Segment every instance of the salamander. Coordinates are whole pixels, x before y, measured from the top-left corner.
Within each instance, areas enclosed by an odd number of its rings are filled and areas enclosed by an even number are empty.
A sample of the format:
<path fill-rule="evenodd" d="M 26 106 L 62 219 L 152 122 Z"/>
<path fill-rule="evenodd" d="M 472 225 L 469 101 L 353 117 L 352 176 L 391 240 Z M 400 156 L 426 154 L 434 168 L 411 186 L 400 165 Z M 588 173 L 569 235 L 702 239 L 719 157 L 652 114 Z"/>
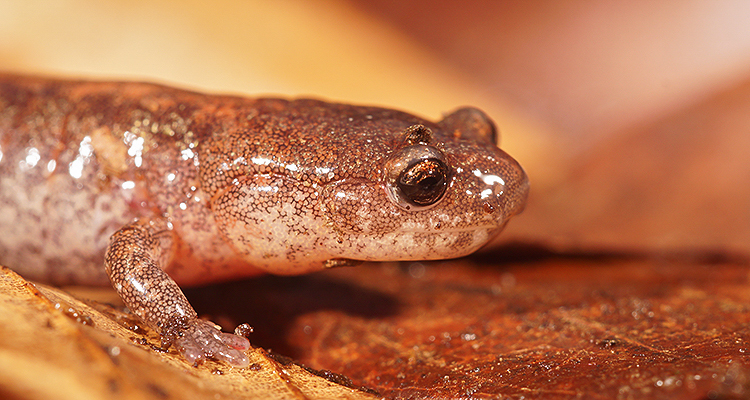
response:
<path fill-rule="evenodd" d="M 134 314 L 161 335 L 163 347 L 173 346 L 194 365 L 210 357 L 238 366 L 247 366 L 247 338 L 220 331 L 213 323 L 199 319 L 179 286 L 229 280 L 261 273 L 299 274 L 362 261 L 444 259 L 468 255 L 483 246 L 501 231 L 511 217 L 523 210 L 529 187 L 527 176 L 519 164 L 497 146 L 497 128 L 483 111 L 469 107 L 459 108 L 436 122 L 391 109 L 333 103 L 310 99 L 253 98 L 203 94 L 148 83 L 71 80 L 0 74 L 0 261 L 29 279 L 58 284 L 111 284 Z"/>

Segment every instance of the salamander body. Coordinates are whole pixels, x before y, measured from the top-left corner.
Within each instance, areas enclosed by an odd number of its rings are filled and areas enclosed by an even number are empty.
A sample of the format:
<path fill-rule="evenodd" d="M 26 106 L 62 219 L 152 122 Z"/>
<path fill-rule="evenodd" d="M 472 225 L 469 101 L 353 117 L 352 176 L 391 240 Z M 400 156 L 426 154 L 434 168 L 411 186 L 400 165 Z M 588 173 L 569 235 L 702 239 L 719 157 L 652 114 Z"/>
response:
<path fill-rule="evenodd" d="M 175 344 L 191 362 L 212 356 L 240 366 L 245 363 L 242 338 L 217 331 L 211 324 L 198 319 L 176 283 L 192 284 L 231 279 L 260 273 L 298 274 L 359 261 L 444 259 L 462 256 L 477 250 L 500 232 L 511 216 L 522 211 L 528 190 L 528 179 L 519 164 L 496 146 L 496 130 L 490 118 L 475 108 L 461 108 L 434 123 L 400 111 L 303 99 L 293 100 L 206 95 L 152 84 L 68 81 L 0 74 L 0 262 L 31 279 L 61 284 L 100 284 L 111 282 L 129 308 L 162 336 L 165 345 Z"/>

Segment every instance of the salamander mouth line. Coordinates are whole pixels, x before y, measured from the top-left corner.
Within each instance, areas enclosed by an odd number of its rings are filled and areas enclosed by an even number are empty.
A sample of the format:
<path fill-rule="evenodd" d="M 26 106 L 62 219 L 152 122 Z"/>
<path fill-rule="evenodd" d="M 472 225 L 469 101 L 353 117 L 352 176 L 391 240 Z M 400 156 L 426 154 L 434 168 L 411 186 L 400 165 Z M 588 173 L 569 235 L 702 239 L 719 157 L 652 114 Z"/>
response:
<path fill-rule="evenodd" d="M 405 229 L 397 230 L 397 232 L 402 233 L 439 233 L 437 234 L 446 233 L 458 233 L 473 232 L 477 230 L 494 229 L 500 228 L 503 224 L 492 225 L 486 224 L 487 225 L 471 226 L 473 227 L 463 228 L 439 229 Z"/>

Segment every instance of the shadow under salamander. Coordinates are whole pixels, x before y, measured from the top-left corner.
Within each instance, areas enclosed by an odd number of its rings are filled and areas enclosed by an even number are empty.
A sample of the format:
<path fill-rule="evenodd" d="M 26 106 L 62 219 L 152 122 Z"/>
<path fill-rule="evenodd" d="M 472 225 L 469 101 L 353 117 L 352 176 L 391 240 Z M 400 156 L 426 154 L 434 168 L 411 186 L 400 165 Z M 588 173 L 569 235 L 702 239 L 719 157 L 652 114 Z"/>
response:
<path fill-rule="evenodd" d="M 264 275 L 243 280 L 200 287 L 184 289 L 186 295 L 198 313 L 209 317 L 218 323 L 229 321 L 235 325 L 246 322 L 253 326 L 255 332 L 249 336 L 252 344 L 293 358 L 297 356 L 292 343 L 288 343 L 289 330 L 297 317 L 307 314 L 322 311 L 333 311 L 363 318 L 383 318 L 397 314 L 399 309 L 398 301 L 389 295 L 356 285 L 356 283 L 337 279 L 322 272 L 299 276 L 282 276 Z M 226 330 L 234 327 L 224 326 Z"/>

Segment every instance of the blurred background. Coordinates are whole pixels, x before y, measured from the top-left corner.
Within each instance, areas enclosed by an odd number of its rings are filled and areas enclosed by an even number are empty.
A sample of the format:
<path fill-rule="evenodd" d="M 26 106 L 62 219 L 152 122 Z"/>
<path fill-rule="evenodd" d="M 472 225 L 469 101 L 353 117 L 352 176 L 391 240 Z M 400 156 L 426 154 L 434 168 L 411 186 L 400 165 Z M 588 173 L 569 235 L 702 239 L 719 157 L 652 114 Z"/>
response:
<path fill-rule="evenodd" d="M 0 71 L 42 74 L 59 77 L 152 81 L 206 92 L 257 95 L 311 96 L 331 100 L 396 108 L 433 119 L 462 105 L 475 105 L 491 114 L 501 131 L 503 148 L 520 161 L 530 175 L 532 191 L 526 213 L 513 220 L 498 242 L 517 241 L 539 244 L 560 250 L 715 251 L 750 255 L 750 3 L 742 1 L 526 1 L 398 1 L 394 0 L 268 1 L 236 1 L 54 0 L 39 2 L 0 0 Z"/>

